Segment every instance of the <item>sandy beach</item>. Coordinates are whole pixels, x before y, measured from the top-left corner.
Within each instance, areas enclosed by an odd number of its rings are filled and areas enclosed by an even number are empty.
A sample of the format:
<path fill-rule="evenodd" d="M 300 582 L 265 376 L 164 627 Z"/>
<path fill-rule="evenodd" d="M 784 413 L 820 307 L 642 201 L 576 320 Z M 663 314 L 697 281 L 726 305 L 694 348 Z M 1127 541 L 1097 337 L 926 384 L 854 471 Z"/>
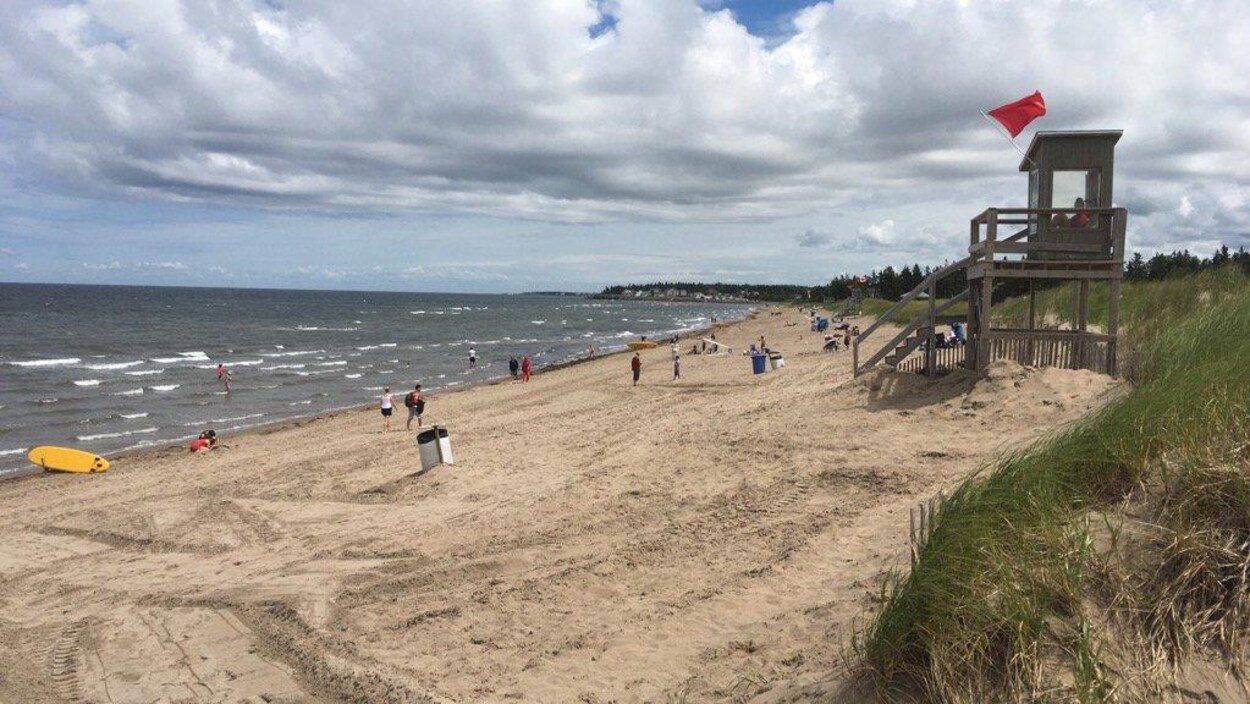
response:
<path fill-rule="evenodd" d="M 980 383 L 960 372 L 936 381 L 884 373 L 851 379 L 849 352 L 824 353 L 804 314 L 788 309 L 717 330 L 719 340 L 738 349 L 761 336 L 785 354 L 786 367 L 755 377 L 746 358 L 683 356 L 682 380 L 674 384 L 667 346 L 643 352 L 642 383 L 631 387 L 628 355 L 606 357 L 537 376 L 528 384 L 494 384 L 432 398 L 426 418 L 449 427 L 457 464 L 422 473 L 411 433 L 384 433 L 377 410 L 359 411 L 225 439 L 226 447 L 202 456 L 171 449 L 122 459 L 104 476 L 37 475 L 0 484 L 0 702 L 541 702 L 808 701 L 837 682 L 843 648 L 855 622 L 873 609 L 883 571 L 907 560 L 908 509 L 1000 454 L 1077 417 L 1114 394 L 1114 380 L 1087 371 L 1031 370 L 1000 361 Z"/>

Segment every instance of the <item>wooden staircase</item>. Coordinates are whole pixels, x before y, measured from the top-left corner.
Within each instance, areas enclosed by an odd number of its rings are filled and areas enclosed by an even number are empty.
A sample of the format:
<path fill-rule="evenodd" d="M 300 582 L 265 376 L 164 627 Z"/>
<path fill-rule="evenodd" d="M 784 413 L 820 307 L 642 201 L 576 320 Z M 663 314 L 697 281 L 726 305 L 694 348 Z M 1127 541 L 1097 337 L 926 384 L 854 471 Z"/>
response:
<path fill-rule="evenodd" d="M 856 377 L 880 363 L 896 369 L 911 353 L 924 346 L 925 359 L 923 370 L 932 377 L 938 370 L 936 335 L 938 326 L 965 319 L 965 315 L 952 315 L 947 312 L 957 304 L 968 300 L 969 292 L 966 287 L 957 295 L 939 304 L 937 300 L 937 284 L 948 276 L 958 275 L 966 279 L 966 270 L 981 257 L 974 254 L 932 272 L 918 285 L 905 295 L 852 342 L 854 373 Z M 898 314 L 908 303 L 918 298 L 923 293 L 928 293 L 928 308 L 903 324 L 901 330 L 869 356 L 864 362 L 860 363 L 860 347 L 883 326 L 897 323 Z M 1028 233 L 1026 228 L 1002 241 L 1014 242 L 1026 237 Z"/>

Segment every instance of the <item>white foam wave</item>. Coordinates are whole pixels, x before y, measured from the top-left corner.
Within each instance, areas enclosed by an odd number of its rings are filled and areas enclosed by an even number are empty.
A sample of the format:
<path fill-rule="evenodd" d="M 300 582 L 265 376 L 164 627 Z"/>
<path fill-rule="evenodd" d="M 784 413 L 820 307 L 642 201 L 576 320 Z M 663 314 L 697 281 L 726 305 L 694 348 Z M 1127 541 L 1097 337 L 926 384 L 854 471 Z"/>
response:
<path fill-rule="evenodd" d="M 123 396 L 140 395 L 144 393 L 144 388 L 137 388 L 136 389 L 118 392 L 110 395 L 119 396 Z"/>
<path fill-rule="evenodd" d="M 343 360 L 339 361 L 334 361 L 322 362 L 316 363 L 316 366 L 338 366 L 347 364 L 347 360 Z"/>
<path fill-rule="evenodd" d="M 262 417 L 266 414 L 263 413 L 254 413 L 241 416 L 224 418 L 210 419 L 204 421 L 200 421 L 180 424 L 184 426 L 205 426 L 239 421 Z"/>
<path fill-rule="evenodd" d="M 355 374 L 347 374 L 346 373 L 345 378 L 350 379 L 355 379 L 359 378 L 363 375 L 358 373 L 357 373 Z"/>
<path fill-rule="evenodd" d="M 43 399 L 38 400 L 38 403 L 44 404 L 48 404 L 57 402 L 60 400 L 54 397 L 53 398 Z"/>
<path fill-rule="evenodd" d="M 81 362 L 81 358 L 61 358 L 59 359 L 46 359 L 18 361 L 9 362 L 10 365 L 25 367 L 36 367 L 63 366 L 77 364 Z"/>
<path fill-rule="evenodd" d="M 153 427 L 135 430 L 110 433 L 101 433 L 97 434 L 76 436 L 76 440 L 81 441 L 87 441 L 110 438 L 124 437 L 133 435 L 155 433 L 160 429 Z"/>
<path fill-rule="evenodd" d="M 82 386 L 86 387 L 99 385 L 101 381 L 97 379 L 88 379 L 86 380 L 76 380 L 72 383 L 77 386 Z"/>
<path fill-rule="evenodd" d="M 148 387 L 154 391 L 159 391 L 161 392 L 170 391 L 178 388 L 182 385 L 178 384 L 171 384 L 167 385 L 155 385 Z"/>
<path fill-rule="evenodd" d="M 146 363 L 142 360 L 138 360 L 136 361 L 113 363 L 89 364 L 85 365 L 85 368 L 93 370 L 109 370 L 122 369 L 140 365 Z"/>
<path fill-rule="evenodd" d="M 270 353 L 265 354 L 268 357 L 276 357 L 297 356 L 319 354 L 324 353 L 326 350 L 299 350 L 295 351 L 289 351 Z"/>
<path fill-rule="evenodd" d="M 262 370 L 296 369 L 302 369 L 306 367 L 306 364 L 278 364 L 276 365 L 262 367 Z"/>
<path fill-rule="evenodd" d="M 126 375 L 135 376 L 139 376 L 158 375 L 163 373 L 165 371 L 162 369 L 158 369 L 156 370 L 147 370 L 131 371 L 125 372 Z"/>
<path fill-rule="evenodd" d="M 120 417 L 124 419 L 137 419 L 146 417 L 150 416 L 148 412 L 141 412 L 139 413 L 123 414 L 122 413 Z"/>
<path fill-rule="evenodd" d="M 0 456 L 8 456 L 18 454 L 26 453 L 28 449 L 22 448 L 15 448 L 17 449 L 4 450 L 0 451 Z"/>
<path fill-rule="evenodd" d="M 546 320 L 532 320 L 531 323 L 535 325 L 542 325 L 546 323 Z"/>
<path fill-rule="evenodd" d="M 262 359 L 257 359 L 251 360 L 228 361 L 222 362 L 226 367 L 239 366 L 252 366 L 261 364 L 266 360 Z M 206 365 L 195 365 L 200 369 L 216 369 L 216 364 L 208 364 Z"/>

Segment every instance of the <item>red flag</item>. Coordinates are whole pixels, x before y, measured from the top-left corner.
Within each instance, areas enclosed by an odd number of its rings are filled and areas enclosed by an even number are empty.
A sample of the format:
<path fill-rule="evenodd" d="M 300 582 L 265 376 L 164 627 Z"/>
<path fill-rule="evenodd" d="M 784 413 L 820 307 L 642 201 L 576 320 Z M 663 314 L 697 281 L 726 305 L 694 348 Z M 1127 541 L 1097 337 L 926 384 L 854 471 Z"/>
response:
<path fill-rule="evenodd" d="M 1040 91 L 1011 103 L 990 110 L 986 114 L 1000 123 L 1014 139 L 1033 119 L 1046 114 L 1046 106 Z"/>

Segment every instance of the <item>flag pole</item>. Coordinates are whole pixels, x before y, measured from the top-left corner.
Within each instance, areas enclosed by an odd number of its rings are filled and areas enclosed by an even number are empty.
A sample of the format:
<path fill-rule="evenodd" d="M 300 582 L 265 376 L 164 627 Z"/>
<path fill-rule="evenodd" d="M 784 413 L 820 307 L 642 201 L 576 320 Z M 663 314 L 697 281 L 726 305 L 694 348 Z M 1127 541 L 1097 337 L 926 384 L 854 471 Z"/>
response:
<path fill-rule="evenodd" d="M 1003 127 L 1002 125 L 992 118 L 984 111 L 979 111 L 979 114 L 988 122 L 993 125 L 996 129 L 1022 156 L 1026 161 L 1035 166 L 1037 165 L 1030 159 L 1025 151 L 1020 147 Z"/>

